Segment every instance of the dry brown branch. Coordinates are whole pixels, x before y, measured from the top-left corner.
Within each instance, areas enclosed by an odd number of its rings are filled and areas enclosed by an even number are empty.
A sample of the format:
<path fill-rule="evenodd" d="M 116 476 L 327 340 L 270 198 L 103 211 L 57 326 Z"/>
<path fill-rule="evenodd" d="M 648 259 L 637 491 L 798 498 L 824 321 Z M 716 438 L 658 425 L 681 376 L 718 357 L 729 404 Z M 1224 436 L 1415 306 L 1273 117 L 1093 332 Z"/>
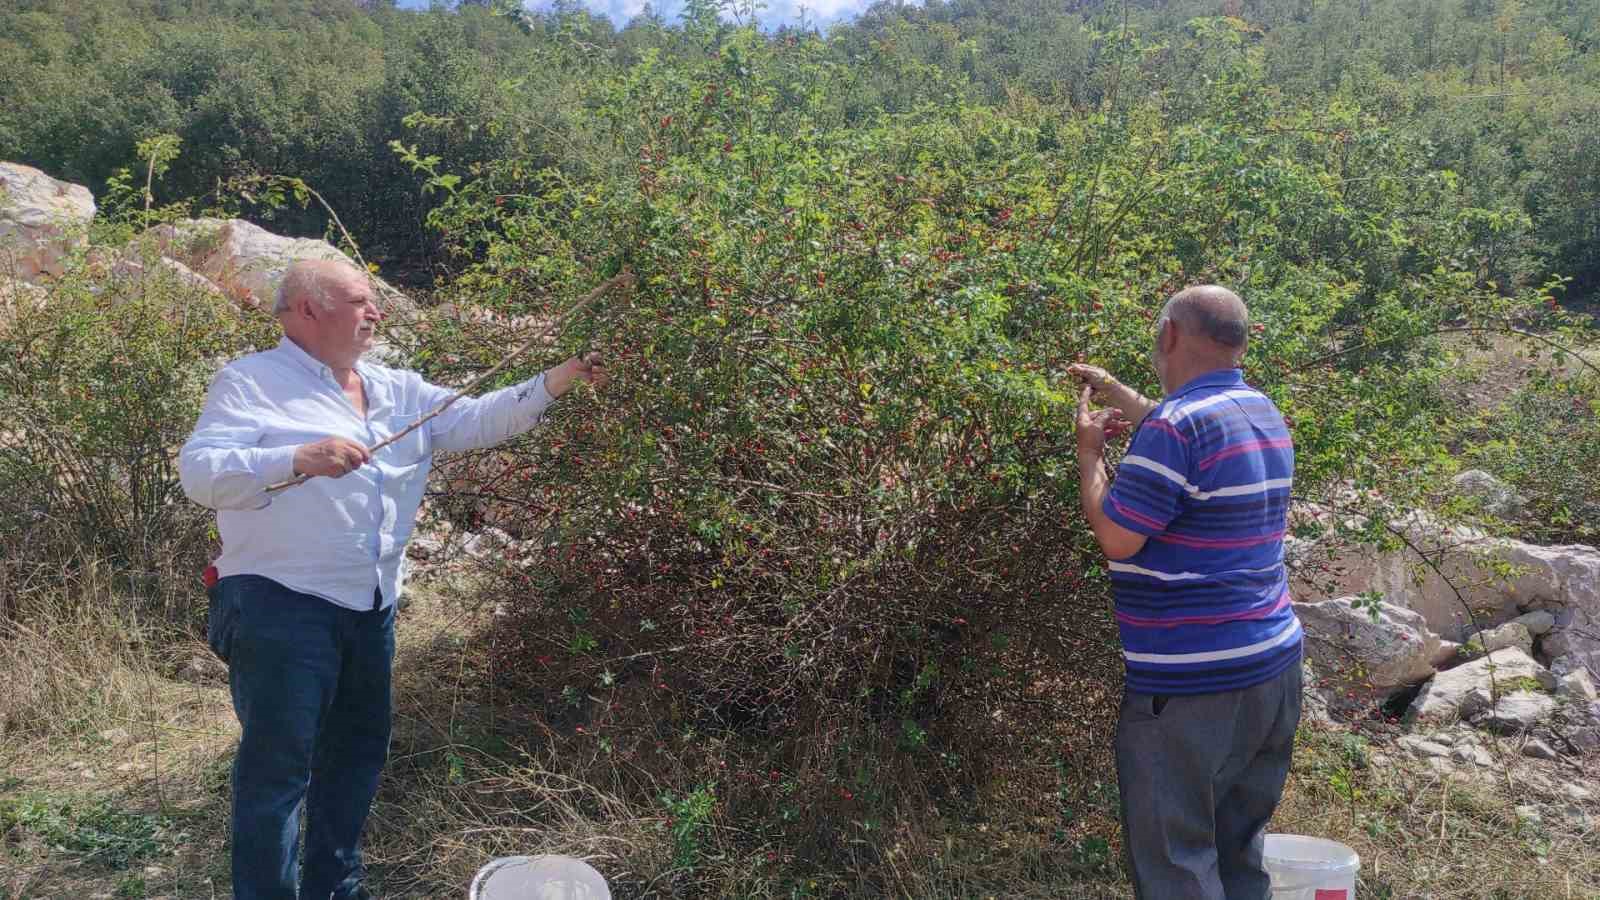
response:
<path fill-rule="evenodd" d="M 635 280 L 632 273 L 624 272 L 602 283 L 588 293 L 572 307 L 538 331 L 500 362 L 476 378 L 461 391 L 456 393 L 414 423 L 368 449 L 373 454 L 408 435 L 444 412 L 458 400 L 471 393 L 510 364 L 525 354 L 549 335 L 612 290 L 619 287 L 630 288 Z M 314 476 L 302 475 L 289 480 L 270 485 L 265 489 L 269 493 L 276 492 L 304 483 Z"/>

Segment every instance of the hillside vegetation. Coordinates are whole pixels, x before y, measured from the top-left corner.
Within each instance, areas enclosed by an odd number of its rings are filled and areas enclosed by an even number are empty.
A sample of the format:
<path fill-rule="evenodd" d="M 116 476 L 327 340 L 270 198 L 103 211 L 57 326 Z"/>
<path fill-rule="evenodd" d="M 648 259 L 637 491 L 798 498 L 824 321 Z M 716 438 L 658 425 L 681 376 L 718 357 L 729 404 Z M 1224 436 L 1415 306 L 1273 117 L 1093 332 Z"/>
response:
<path fill-rule="evenodd" d="M 619 376 L 607 391 L 566 401 L 542 430 L 497 451 L 441 459 L 429 503 L 431 638 L 412 647 L 418 697 L 377 838 L 390 886 L 441 897 L 479 855 L 531 844 L 603 858 L 626 897 L 1118 895 L 1111 736 L 1121 665 L 1100 556 L 1078 513 L 1067 364 L 1088 359 L 1152 394 L 1151 323 L 1166 295 L 1197 280 L 1236 287 L 1257 322 L 1245 372 L 1293 422 L 1300 498 L 1334 505 L 1346 537 L 1383 542 L 1388 516 L 1424 506 L 1549 542 L 1596 542 L 1600 379 L 1575 351 L 1595 347 L 1590 298 L 1600 282 L 1600 13 L 1591 2 L 1439 0 L 880 4 L 849 25 L 759 32 L 698 1 L 678 23 L 645 15 L 622 28 L 565 5 L 539 15 L 476 4 L 421 13 L 340 1 L 0 0 L 0 155 L 93 187 L 103 206 L 94 241 L 119 245 L 151 222 L 201 213 L 247 216 L 280 231 L 331 236 L 330 207 L 385 276 L 412 284 L 428 302 L 390 332 L 406 363 L 445 383 L 485 370 L 526 335 L 516 317 L 553 318 L 603 277 L 631 270 L 638 288 L 576 315 L 550 352 L 503 375 L 508 384 L 583 346 L 602 347 Z M 204 606 L 194 573 L 213 549 L 201 513 L 179 500 L 170 455 L 195 418 L 210 365 L 270 340 L 270 325 L 158 278 L 109 292 L 84 264 L 0 330 L 0 610 L 11 672 L 68 636 L 131 671 L 181 669 Z M 56 660 L 62 678 L 0 681 L 0 731 L 35 740 L 97 731 L 96 709 L 140 721 L 138 684 L 83 661 Z M 1307 736 L 1305 795 L 1355 809 L 1361 783 L 1404 860 L 1431 829 L 1390 773 L 1369 773 L 1363 743 Z M 1564 836 L 1504 845 L 1499 883 L 1472 860 L 1425 877 L 1469 896 L 1516 896 L 1597 882 L 1589 859 L 1537 868 Z M 1485 519 L 1443 489 L 1467 456 L 1528 494 L 1520 520 Z M 1506 810 L 1471 798 L 1460 845 L 1485 854 Z M 1416 896 L 1424 879 L 1402 866 L 1371 881 L 1373 896 Z M 437 831 L 399 824 L 412 789 Z M 460 537 L 493 528 L 498 549 L 466 555 Z M 1498 339 L 1487 370 L 1464 365 L 1464 349 Z M 1492 402 L 1467 405 L 1462 389 L 1488 375 Z M 297 203 L 292 177 L 329 204 Z"/>

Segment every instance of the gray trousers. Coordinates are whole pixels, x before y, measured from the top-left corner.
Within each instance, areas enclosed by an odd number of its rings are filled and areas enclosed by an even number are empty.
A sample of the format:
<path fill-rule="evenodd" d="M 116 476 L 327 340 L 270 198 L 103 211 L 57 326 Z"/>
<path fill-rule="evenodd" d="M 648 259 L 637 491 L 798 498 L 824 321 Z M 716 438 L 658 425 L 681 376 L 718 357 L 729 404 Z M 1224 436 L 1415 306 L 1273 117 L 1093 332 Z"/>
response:
<path fill-rule="evenodd" d="M 1273 680 L 1245 689 L 1213 694 L 1165 697 L 1124 692 L 1115 742 L 1124 842 L 1137 896 L 1142 900 L 1266 900 L 1271 892 L 1262 861 L 1264 831 L 1280 799 L 1289 768 L 1301 707 L 1302 668 L 1298 661 Z"/>

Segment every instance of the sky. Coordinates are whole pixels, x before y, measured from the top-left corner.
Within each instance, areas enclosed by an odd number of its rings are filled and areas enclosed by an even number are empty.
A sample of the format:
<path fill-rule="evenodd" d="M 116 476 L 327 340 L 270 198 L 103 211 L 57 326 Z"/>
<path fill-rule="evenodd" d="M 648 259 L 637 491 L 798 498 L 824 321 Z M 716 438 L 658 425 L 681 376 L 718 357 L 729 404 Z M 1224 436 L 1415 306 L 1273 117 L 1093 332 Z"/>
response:
<path fill-rule="evenodd" d="M 871 4 L 872 0 L 764 0 L 765 7 L 759 14 L 760 22 L 769 27 L 795 23 L 799 19 L 801 7 L 805 9 L 807 20 L 820 28 L 855 16 Z M 647 0 L 581 0 L 591 10 L 606 15 L 620 28 L 643 9 Z M 675 23 L 682 8 L 682 0 L 651 0 L 656 10 L 670 23 Z M 398 0 L 398 5 L 404 8 L 427 8 L 432 0 Z M 526 5 L 531 9 L 549 8 L 549 0 L 528 0 Z"/>

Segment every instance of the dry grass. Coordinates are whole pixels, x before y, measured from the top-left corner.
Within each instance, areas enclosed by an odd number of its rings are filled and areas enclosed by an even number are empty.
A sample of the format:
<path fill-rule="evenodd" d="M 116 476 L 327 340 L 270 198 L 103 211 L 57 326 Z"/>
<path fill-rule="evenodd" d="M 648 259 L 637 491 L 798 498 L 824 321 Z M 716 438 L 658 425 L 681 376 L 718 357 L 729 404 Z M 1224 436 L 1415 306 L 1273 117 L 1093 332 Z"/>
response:
<path fill-rule="evenodd" d="M 1120 898 L 1131 895 L 1115 864 L 1117 846 L 1098 839 L 1116 798 L 1106 785 L 1096 806 L 1076 806 L 1085 829 L 1066 828 L 1072 816 L 1043 816 L 1058 798 L 1037 798 L 1068 778 L 1084 777 L 1019 746 L 1016 758 L 995 760 L 985 780 L 953 795 L 915 766 L 869 773 L 884 788 L 882 800 L 830 823 L 831 843 L 808 848 L 785 846 L 772 817 L 785 807 L 758 804 L 767 786 L 749 786 L 736 773 L 760 760 L 760 743 L 712 733 L 664 734 L 665 753 L 629 757 L 597 740 L 574 740 L 573 728 L 527 697 L 508 697 L 478 640 L 484 629 L 441 587 L 419 591 L 401 621 L 395 749 L 369 830 L 374 881 L 389 898 L 460 897 L 477 867 L 496 855 L 562 853 L 588 858 L 606 874 L 619 898 L 713 897 Z M 58 619 L 11 627 L 0 646 L 0 700 L 9 722 L 0 778 L 0 898 L 164 897 L 179 900 L 226 896 L 227 769 L 236 732 L 223 683 L 184 683 L 169 676 L 200 644 L 118 620 L 105 604 L 71 603 Z M 1360 897 L 1600 897 L 1600 840 L 1562 816 L 1551 772 L 1515 756 L 1509 773 L 1494 781 L 1445 780 L 1398 752 L 1387 765 L 1371 765 L 1372 747 L 1343 732 L 1306 731 L 1276 830 L 1324 835 L 1354 846 L 1364 858 Z M 147 827 L 154 848 L 118 869 L 99 852 L 53 846 L 38 818 L 39 810 L 67 811 L 71 827 L 108 830 Z M 1544 825 L 1519 823 L 1515 806 L 1542 802 Z M 860 746 L 862 761 L 895 756 Z"/>
<path fill-rule="evenodd" d="M 1293 775 L 1272 828 L 1277 831 L 1321 836 L 1347 844 L 1361 854 L 1362 868 L 1357 894 L 1363 898 L 1482 898 L 1486 900 L 1600 898 L 1600 837 L 1592 821 L 1597 809 L 1590 803 L 1584 813 L 1558 790 L 1563 783 L 1593 783 L 1594 764 L 1538 762 L 1518 755 L 1509 741 L 1499 746 L 1497 772 L 1472 771 L 1470 765 L 1444 774 L 1399 750 L 1374 747 L 1356 735 L 1339 730 L 1301 729 Z M 1542 821 L 1536 824 L 1519 818 L 1517 807 L 1536 807 Z"/>
<path fill-rule="evenodd" d="M 0 898 L 87 898 L 97 896 L 213 896 L 212 886 L 225 879 L 225 839 L 227 753 L 236 735 L 224 685 L 184 682 L 171 677 L 181 661 L 204 650 L 203 645 L 166 625 L 142 622 L 125 614 L 103 567 L 88 566 L 75 594 L 48 604 L 35 603 L 28 621 L 0 621 L 0 860 Z"/>
<path fill-rule="evenodd" d="M 144 723 L 157 690 L 182 659 L 208 652 L 203 645 L 162 619 L 142 620 L 126 611 L 137 606 L 119 598 L 112 567 L 104 564 L 83 564 L 70 594 L 33 590 L 25 617 L 0 620 L 0 735 L 53 736 Z"/>

